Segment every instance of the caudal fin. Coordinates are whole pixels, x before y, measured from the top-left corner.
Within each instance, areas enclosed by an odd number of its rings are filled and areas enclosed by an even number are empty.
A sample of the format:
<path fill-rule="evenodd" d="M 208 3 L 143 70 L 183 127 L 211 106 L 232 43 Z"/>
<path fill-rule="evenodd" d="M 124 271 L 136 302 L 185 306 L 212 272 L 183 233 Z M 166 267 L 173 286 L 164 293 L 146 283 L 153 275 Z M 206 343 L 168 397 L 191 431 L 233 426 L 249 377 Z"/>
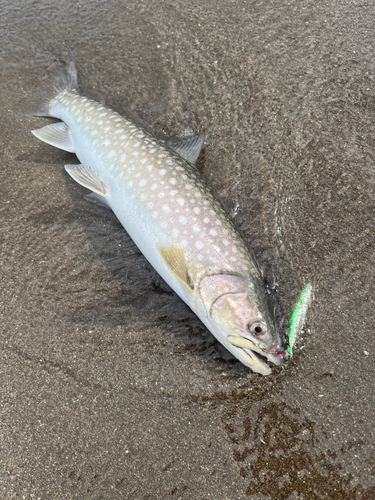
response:
<path fill-rule="evenodd" d="M 46 117 L 53 116 L 51 112 L 51 102 L 57 95 L 66 90 L 74 90 L 80 92 L 77 81 L 77 73 L 74 62 L 69 62 L 61 71 L 59 75 L 53 79 L 49 87 L 44 92 L 37 95 L 37 97 L 31 100 L 33 107 L 28 113 L 34 116 L 42 116 Z"/>

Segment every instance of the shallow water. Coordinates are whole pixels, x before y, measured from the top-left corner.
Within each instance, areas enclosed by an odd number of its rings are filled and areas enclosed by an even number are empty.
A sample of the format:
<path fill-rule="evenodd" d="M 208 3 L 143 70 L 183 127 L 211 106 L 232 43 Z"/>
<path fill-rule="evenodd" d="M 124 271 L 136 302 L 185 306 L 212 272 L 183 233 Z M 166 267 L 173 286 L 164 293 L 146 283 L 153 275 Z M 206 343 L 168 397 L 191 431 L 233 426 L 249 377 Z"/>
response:
<path fill-rule="evenodd" d="M 116 498 L 311 499 L 370 499 L 375 496 L 374 429 L 374 200 L 374 18 L 371 4 L 298 2 L 221 2 L 145 2 L 1 2 L 2 75 L 1 130 L 2 147 L 1 214 L 2 223 L 1 368 L 3 377 L 0 464 L 4 473 L 1 487 L 6 498 Z M 206 131 L 203 174 L 251 246 L 285 321 L 304 284 L 313 282 L 315 299 L 309 314 L 306 334 L 292 361 L 266 379 L 250 373 L 215 341 L 191 311 L 171 291 L 148 264 L 111 213 L 84 201 L 86 191 L 67 177 L 62 165 L 77 161 L 74 156 L 36 141 L 29 131 L 48 122 L 22 115 L 24 96 L 33 96 L 68 60 L 75 60 L 83 93 L 105 102 L 160 137 L 183 135 L 187 130 Z"/>

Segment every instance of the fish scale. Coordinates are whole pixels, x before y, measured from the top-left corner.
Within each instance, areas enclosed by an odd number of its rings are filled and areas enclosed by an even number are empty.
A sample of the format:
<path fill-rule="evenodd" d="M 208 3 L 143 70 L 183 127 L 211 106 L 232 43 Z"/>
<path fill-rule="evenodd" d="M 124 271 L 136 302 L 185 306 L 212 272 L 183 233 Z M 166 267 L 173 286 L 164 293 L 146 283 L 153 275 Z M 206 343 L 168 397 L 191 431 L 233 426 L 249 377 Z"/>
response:
<path fill-rule="evenodd" d="M 76 181 L 93 191 L 94 200 L 111 208 L 141 251 L 159 273 L 177 293 L 196 313 L 214 335 L 239 359 L 254 371 L 264 374 L 270 374 L 270 367 L 260 359 L 259 354 L 276 364 L 283 362 L 283 356 L 276 355 L 280 342 L 267 301 L 267 297 L 257 266 L 237 230 L 200 175 L 194 164 L 200 149 L 199 141 L 190 139 L 172 149 L 129 120 L 103 105 L 81 95 L 78 88 L 75 67 L 71 62 L 59 78 L 52 98 L 44 100 L 35 114 L 52 116 L 62 121 L 32 132 L 40 139 L 50 144 L 76 153 L 81 165 L 67 165 L 66 170 Z"/>

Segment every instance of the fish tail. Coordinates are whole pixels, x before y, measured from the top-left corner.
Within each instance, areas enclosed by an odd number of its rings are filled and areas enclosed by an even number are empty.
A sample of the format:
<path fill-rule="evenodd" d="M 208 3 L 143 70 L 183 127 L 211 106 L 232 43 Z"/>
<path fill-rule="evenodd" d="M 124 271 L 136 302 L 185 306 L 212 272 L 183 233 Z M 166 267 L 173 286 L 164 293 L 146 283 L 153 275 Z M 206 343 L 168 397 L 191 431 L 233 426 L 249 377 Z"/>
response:
<path fill-rule="evenodd" d="M 68 62 L 60 72 L 60 74 L 53 79 L 49 86 L 44 92 L 40 93 L 33 99 L 28 99 L 32 104 L 32 109 L 27 113 L 33 116 L 55 117 L 54 113 L 53 113 L 51 104 L 54 98 L 66 90 L 74 90 L 79 93 L 80 93 L 77 80 L 77 71 L 73 62 Z"/>

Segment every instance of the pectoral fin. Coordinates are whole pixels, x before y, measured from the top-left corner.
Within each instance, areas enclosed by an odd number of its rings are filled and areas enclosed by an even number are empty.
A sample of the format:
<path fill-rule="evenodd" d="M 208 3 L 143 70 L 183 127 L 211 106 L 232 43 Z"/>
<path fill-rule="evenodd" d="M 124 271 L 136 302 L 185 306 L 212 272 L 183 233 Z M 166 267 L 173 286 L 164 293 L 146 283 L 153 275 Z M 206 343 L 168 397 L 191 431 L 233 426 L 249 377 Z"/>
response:
<path fill-rule="evenodd" d="M 106 193 L 105 185 L 98 179 L 96 175 L 91 168 L 81 164 L 77 165 L 65 165 L 65 168 L 69 175 L 80 184 L 89 189 L 100 196 L 104 196 Z"/>
<path fill-rule="evenodd" d="M 192 291 L 194 287 L 190 277 L 189 272 L 184 255 L 183 248 L 179 245 L 173 245 L 164 247 L 160 247 L 160 252 L 163 259 L 165 263 L 169 268 L 175 275 L 184 286 L 190 291 Z"/>
<path fill-rule="evenodd" d="M 74 144 L 70 134 L 69 129 L 64 122 L 60 122 L 51 124 L 39 129 L 31 131 L 33 134 L 42 141 L 66 151 L 74 153 L 75 151 Z"/>

